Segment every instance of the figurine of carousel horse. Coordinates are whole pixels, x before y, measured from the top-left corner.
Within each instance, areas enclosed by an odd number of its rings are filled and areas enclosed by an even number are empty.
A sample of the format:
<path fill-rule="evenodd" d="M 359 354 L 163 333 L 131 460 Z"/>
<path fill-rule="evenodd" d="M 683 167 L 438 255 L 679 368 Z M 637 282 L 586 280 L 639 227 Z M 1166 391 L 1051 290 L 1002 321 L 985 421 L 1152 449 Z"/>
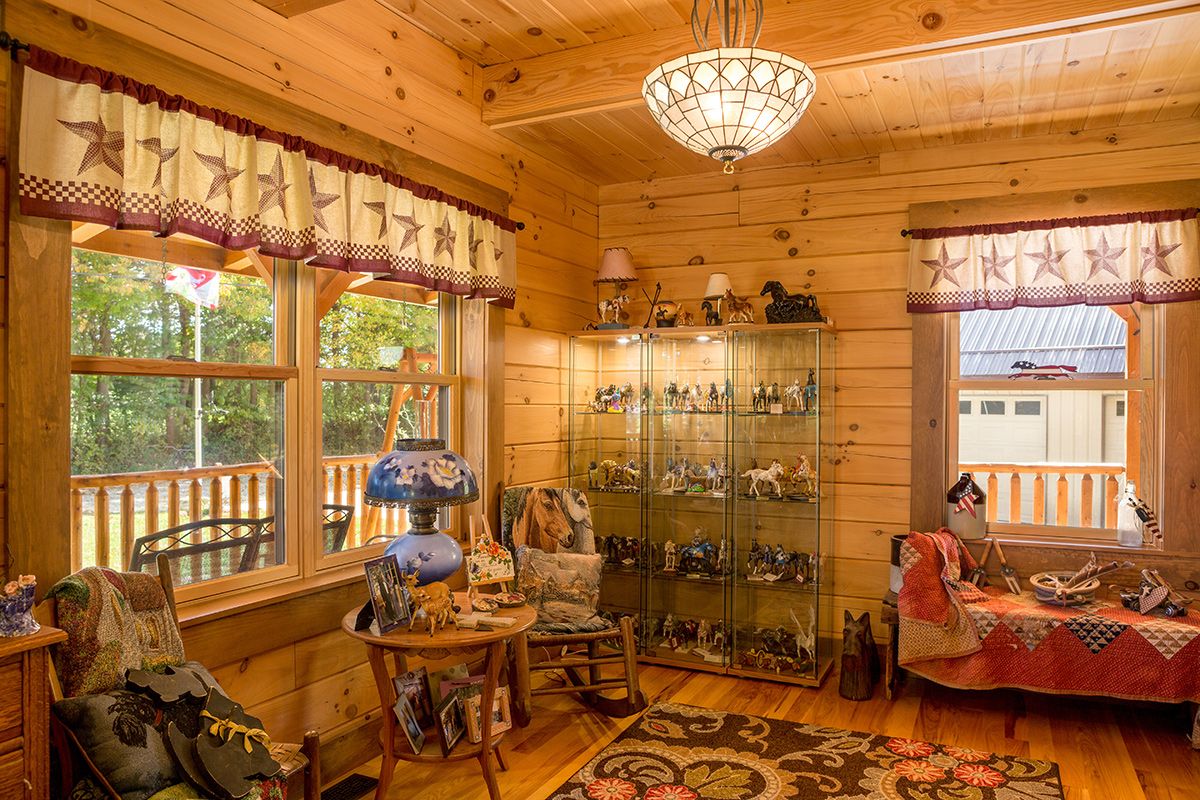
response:
<path fill-rule="evenodd" d="M 737 297 L 731 289 L 727 289 L 723 297 L 723 301 L 729 324 L 754 324 L 754 311 L 748 297 Z"/>
<path fill-rule="evenodd" d="M 624 306 L 630 302 L 630 298 L 627 295 L 623 294 L 613 298 L 602 300 L 597 304 L 599 314 L 600 324 L 616 325 L 620 325 L 620 319 Z"/>
<path fill-rule="evenodd" d="M 765 283 L 760 296 L 770 295 L 773 301 L 764 308 L 768 324 L 808 322 L 826 322 L 821 314 L 814 294 L 789 294 L 780 282 L 772 280 Z"/>

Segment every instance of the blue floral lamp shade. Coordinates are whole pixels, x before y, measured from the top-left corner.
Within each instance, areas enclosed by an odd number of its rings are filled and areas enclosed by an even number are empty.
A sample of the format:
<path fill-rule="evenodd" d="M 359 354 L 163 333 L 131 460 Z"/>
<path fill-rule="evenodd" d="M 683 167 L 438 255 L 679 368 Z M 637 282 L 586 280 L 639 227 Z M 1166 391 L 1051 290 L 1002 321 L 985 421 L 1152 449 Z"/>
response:
<path fill-rule="evenodd" d="M 407 533 L 389 543 L 384 552 L 397 557 L 402 568 L 409 571 L 419 570 L 418 584 L 448 579 L 461 566 L 463 558 L 461 546 L 454 538 L 436 529 L 436 519 L 439 508 L 472 502 L 480 496 L 474 474 L 464 458 L 446 447 L 445 441 L 440 439 L 404 439 L 397 441 L 395 450 L 382 457 L 371 469 L 364 490 L 364 502 L 369 505 L 386 507 L 407 506 L 411 526 Z"/>

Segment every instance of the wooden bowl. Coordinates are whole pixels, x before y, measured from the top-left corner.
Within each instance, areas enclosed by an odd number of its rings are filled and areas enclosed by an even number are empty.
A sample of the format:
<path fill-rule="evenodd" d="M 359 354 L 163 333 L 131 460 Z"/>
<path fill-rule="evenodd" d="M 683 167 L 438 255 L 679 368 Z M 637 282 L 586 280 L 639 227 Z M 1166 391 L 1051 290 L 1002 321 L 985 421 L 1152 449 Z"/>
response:
<path fill-rule="evenodd" d="M 1062 606 L 1077 606 L 1093 601 L 1096 590 L 1100 587 L 1100 579 L 1094 578 L 1075 588 L 1068 593 L 1060 594 L 1057 583 L 1069 580 L 1075 573 L 1071 571 L 1050 571 L 1032 575 L 1029 580 L 1033 587 L 1037 599 L 1044 603 Z"/>

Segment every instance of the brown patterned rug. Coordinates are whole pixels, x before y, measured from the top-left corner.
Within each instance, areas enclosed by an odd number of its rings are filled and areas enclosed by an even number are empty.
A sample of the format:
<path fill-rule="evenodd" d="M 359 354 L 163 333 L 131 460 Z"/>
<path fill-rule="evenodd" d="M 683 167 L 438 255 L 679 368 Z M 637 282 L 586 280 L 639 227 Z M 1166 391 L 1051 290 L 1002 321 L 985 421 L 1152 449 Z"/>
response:
<path fill-rule="evenodd" d="M 1010 756 L 1002 756 L 960 747 L 868 734 L 675 704 L 657 704 L 556 791 L 550 800 L 772 800 L 777 797 L 810 800 L 1063 800 L 1057 763 Z"/>

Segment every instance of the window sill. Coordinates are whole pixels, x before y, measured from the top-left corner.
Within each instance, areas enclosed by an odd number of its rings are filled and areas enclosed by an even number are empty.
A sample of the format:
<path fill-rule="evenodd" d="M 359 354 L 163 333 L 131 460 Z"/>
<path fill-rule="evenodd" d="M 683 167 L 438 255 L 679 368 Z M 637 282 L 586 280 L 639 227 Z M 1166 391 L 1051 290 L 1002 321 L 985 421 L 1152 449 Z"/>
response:
<path fill-rule="evenodd" d="M 267 585 L 183 603 L 177 609 L 181 628 L 187 628 L 316 593 L 322 590 L 335 588 L 364 580 L 361 562 L 347 567 L 304 579 L 293 578 Z M 364 602 L 367 595 L 364 588 Z"/>
<path fill-rule="evenodd" d="M 1023 547 L 1041 549 L 1056 549 L 1149 555 L 1165 556 L 1169 554 L 1166 550 L 1148 545 L 1137 547 L 1125 547 L 1109 541 L 1066 538 L 1057 539 L 1034 535 L 1025 535 L 1002 532 L 990 532 L 989 536 L 998 541 L 1004 548 Z"/>

